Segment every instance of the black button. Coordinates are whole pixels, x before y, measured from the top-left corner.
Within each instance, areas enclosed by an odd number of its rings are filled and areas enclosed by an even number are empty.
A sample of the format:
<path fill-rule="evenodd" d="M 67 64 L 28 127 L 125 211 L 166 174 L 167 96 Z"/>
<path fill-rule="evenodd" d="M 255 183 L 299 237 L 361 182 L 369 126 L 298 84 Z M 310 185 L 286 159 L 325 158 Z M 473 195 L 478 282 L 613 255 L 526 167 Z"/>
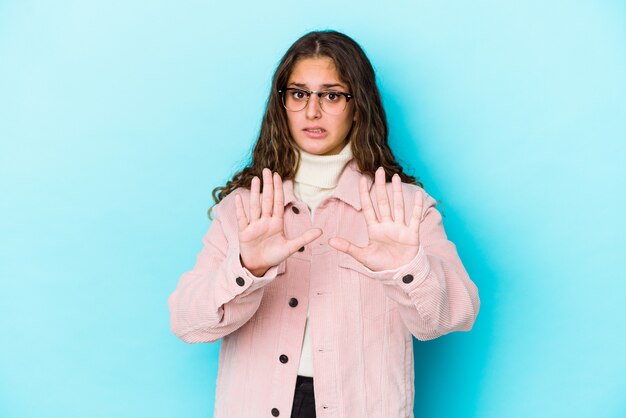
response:
<path fill-rule="evenodd" d="M 279 416 L 279 412 L 280 413 L 278 409 L 276 408 L 272 408 L 271 412 L 272 416 L 276 417 Z"/>
<path fill-rule="evenodd" d="M 302 248 L 301 246 L 298 250 L 299 252 L 303 252 L 305 250 L 304 245 Z"/>
<path fill-rule="evenodd" d="M 280 362 L 284 364 L 288 362 L 288 356 L 287 356 L 283 354 L 279 357 Z"/>
<path fill-rule="evenodd" d="M 292 206 L 292 210 L 295 214 L 299 214 L 299 212 L 300 212 L 298 208 L 294 206 Z"/>
<path fill-rule="evenodd" d="M 245 280 L 243 278 L 239 277 L 236 278 L 236 283 L 240 286 L 244 286 L 245 284 Z"/>
<path fill-rule="evenodd" d="M 402 279 L 402 281 L 406 284 L 407 284 L 413 281 L 413 275 L 408 274 L 410 275 L 405 275 Z"/>
<path fill-rule="evenodd" d="M 298 304 L 298 300 L 295 298 L 291 298 L 288 303 L 290 307 L 296 307 Z"/>

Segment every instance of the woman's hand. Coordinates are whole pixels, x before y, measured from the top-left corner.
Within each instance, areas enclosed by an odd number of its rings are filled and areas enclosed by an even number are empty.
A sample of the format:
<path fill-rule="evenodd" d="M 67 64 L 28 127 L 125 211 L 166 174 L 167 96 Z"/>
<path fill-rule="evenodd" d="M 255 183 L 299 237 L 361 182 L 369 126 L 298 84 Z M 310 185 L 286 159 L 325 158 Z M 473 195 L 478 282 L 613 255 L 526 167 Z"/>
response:
<path fill-rule="evenodd" d="M 260 195 L 260 180 L 256 176 L 252 179 L 249 206 L 249 220 L 244 211 L 241 195 L 236 194 L 236 212 L 238 223 L 238 231 L 240 255 L 242 264 L 254 275 L 259 277 L 265 274 L 269 268 L 280 263 L 303 246 L 307 245 L 322 234 L 321 229 L 310 229 L 299 237 L 289 240 L 284 236 L 284 200 L 282 180 L 278 173 L 273 173 L 267 168 L 263 168 L 263 193 Z"/>
<path fill-rule="evenodd" d="M 385 183 L 385 172 L 381 166 L 375 173 L 375 185 L 376 197 L 381 219 L 377 219 L 367 187 L 366 179 L 362 175 L 359 186 L 361 203 L 368 229 L 369 242 L 366 247 L 360 247 L 342 238 L 332 238 L 328 243 L 334 248 L 350 255 L 372 271 L 377 271 L 394 269 L 410 262 L 416 255 L 419 249 L 419 230 L 422 208 L 421 193 L 415 193 L 415 204 L 408 226 L 405 222 L 405 212 L 401 181 L 398 174 L 392 175 L 393 205 L 392 209 L 388 198 Z"/>

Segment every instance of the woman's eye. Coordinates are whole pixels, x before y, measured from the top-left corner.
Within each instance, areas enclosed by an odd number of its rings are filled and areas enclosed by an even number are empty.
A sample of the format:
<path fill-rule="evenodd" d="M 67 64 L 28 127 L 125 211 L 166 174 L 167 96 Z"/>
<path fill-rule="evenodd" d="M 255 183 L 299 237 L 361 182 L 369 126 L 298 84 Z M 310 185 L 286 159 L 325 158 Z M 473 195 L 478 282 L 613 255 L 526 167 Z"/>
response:
<path fill-rule="evenodd" d="M 298 90 L 292 92 L 292 97 L 296 99 L 303 99 L 306 97 L 306 93 L 302 91 Z"/>
<path fill-rule="evenodd" d="M 340 96 L 338 94 L 334 93 L 328 93 L 327 92 L 326 97 L 329 101 L 336 101 L 338 100 Z"/>

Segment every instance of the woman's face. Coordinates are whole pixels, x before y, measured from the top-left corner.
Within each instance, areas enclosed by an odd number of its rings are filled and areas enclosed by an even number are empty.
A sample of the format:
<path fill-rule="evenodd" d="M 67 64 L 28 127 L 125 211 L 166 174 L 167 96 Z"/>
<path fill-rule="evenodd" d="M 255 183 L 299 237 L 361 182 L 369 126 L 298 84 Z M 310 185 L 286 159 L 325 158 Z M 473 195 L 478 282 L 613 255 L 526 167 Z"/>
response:
<path fill-rule="evenodd" d="M 285 110 L 287 115 L 290 134 L 300 149 L 312 154 L 321 155 L 331 155 L 338 154 L 346 143 L 348 133 L 355 119 L 354 98 L 348 102 L 344 111 L 338 115 L 325 113 L 320 106 L 319 97 L 312 93 L 304 110 L 296 111 Z M 292 87 L 315 91 L 328 90 L 350 93 L 346 84 L 340 81 L 333 60 L 327 57 L 305 58 L 296 62 L 286 87 Z M 309 132 L 320 128 L 322 133 Z"/>

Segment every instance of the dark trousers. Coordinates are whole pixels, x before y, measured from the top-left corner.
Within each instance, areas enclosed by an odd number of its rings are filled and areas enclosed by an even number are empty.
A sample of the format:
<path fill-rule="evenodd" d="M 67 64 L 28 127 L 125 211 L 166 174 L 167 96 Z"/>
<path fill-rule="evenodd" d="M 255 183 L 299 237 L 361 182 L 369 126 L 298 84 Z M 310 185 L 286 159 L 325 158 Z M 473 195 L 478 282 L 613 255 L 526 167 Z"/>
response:
<path fill-rule="evenodd" d="M 311 377 L 302 376 L 298 375 L 295 390 L 294 402 L 293 404 L 291 418 L 316 418 L 313 382 L 313 378 Z"/>

